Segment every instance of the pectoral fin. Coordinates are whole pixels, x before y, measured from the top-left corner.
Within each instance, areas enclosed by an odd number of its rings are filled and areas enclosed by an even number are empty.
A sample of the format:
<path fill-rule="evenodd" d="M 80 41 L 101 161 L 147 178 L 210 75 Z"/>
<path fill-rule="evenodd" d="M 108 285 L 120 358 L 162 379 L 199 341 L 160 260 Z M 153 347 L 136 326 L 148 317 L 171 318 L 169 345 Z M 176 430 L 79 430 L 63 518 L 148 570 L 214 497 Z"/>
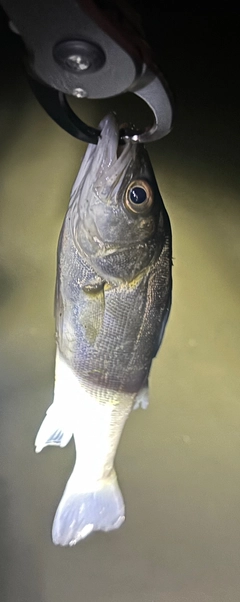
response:
<path fill-rule="evenodd" d="M 147 408 L 149 404 L 149 394 L 148 381 L 140 390 L 136 396 L 134 401 L 133 410 L 140 408 L 144 409 L 148 409 Z"/>
<path fill-rule="evenodd" d="M 82 307 L 81 311 L 80 320 L 81 324 L 84 328 L 86 338 L 90 344 L 94 343 L 101 330 L 104 314 L 105 305 L 104 294 L 104 284 L 102 283 L 97 285 L 89 285 L 85 286 L 82 290 L 84 292 L 85 302 Z"/>

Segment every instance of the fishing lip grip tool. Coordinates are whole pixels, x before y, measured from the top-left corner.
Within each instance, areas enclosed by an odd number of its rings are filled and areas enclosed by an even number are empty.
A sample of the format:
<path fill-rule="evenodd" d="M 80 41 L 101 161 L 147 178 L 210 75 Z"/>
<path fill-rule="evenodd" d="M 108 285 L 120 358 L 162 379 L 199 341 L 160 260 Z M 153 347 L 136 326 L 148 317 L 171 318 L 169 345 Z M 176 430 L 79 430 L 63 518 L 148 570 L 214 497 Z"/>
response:
<path fill-rule="evenodd" d="M 166 82 L 153 60 L 151 51 L 143 36 L 137 13 L 123 0 L 33 0 L 0 0 L 2 5 L 10 20 L 10 27 L 14 32 L 19 34 L 24 51 L 26 69 L 29 83 L 36 98 L 51 118 L 66 131 L 73 136 L 88 143 L 97 144 L 101 132 L 83 122 L 71 109 L 66 98 L 69 94 L 78 98 L 101 99 L 118 95 L 125 92 L 132 92 L 144 100 L 152 111 L 154 119 L 153 124 L 141 130 L 127 126 L 120 130 L 120 142 L 130 138 L 141 143 L 147 143 L 162 138 L 170 132 L 172 126 L 173 112 L 172 98 Z"/>

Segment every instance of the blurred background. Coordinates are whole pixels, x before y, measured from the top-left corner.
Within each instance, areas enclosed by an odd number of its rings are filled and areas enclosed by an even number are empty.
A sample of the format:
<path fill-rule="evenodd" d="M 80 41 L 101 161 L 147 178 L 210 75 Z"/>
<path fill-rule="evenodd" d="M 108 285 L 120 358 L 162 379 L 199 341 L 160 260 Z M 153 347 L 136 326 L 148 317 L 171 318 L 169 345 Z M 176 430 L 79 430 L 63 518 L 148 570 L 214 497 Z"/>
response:
<path fill-rule="evenodd" d="M 0 117 L 0 331 L 0 592 L 3 602 L 224 602 L 239 602 L 240 580 L 240 393 L 239 376 L 240 344 L 240 298 L 239 65 L 239 13 L 201 13 L 162 12 L 159 19 L 152 0 L 139 6 L 148 40 L 156 52 L 159 64 L 174 94 L 176 105 L 174 129 L 169 136 L 148 146 L 160 189 L 172 223 L 174 267 L 173 306 L 163 344 L 151 371 L 149 410 L 133 412 L 128 421 L 117 454 L 117 469 L 126 504 L 126 521 L 120 530 L 107 534 L 95 533 L 72 549 L 54 547 L 51 541 L 51 526 L 55 510 L 74 462 L 73 443 L 63 450 L 47 448 L 39 456 L 34 453 L 34 439 L 53 394 L 55 343 L 53 309 L 57 240 L 69 199 L 70 190 L 86 145 L 72 138 L 51 121 L 32 95 L 27 83 L 14 36 L 9 32 L 5 15 L 0 13 L 1 67 Z M 120 120 L 133 120 L 141 125 L 145 108 L 137 97 L 128 96 L 106 101 L 75 100 L 74 107 L 83 120 L 95 126 L 109 110 L 116 110 Z"/>

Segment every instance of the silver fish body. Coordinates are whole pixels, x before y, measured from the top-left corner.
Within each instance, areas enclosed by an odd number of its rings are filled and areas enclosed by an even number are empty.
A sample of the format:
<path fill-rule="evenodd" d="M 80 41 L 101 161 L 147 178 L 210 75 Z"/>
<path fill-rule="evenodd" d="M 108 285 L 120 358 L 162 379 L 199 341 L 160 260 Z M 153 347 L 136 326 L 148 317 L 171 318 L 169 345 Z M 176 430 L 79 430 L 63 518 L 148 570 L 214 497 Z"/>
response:
<path fill-rule="evenodd" d="M 160 346 L 171 307 L 171 271 L 172 259 L 170 222 L 159 192 L 148 155 L 143 146 L 130 140 L 122 148 L 118 149 L 118 129 L 114 116 L 108 116 L 102 123 L 102 136 L 97 146 L 89 145 L 72 191 L 70 202 L 59 239 L 55 308 L 57 344 L 54 399 L 36 437 L 36 452 L 48 445 L 65 446 L 73 435 L 76 447 L 76 463 L 56 513 L 53 526 L 53 542 L 62 545 L 73 545 L 96 529 L 106 531 L 120 527 L 125 517 L 124 504 L 113 465 L 118 443 L 126 420 L 132 408 L 148 404 L 148 378 L 152 361 Z"/>

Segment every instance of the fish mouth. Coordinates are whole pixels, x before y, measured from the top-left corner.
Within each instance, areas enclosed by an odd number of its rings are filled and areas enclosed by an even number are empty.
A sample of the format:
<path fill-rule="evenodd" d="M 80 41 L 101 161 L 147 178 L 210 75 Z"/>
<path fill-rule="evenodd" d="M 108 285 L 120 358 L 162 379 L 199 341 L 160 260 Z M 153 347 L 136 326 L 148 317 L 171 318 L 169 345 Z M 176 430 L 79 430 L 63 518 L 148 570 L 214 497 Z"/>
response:
<path fill-rule="evenodd" d="M 100 149 L 100 154 L 103 154 L 106 164 L 110 165 L 118 159 L 122 155 L 124 150 L 126 147 L 130 148 L 131 144 L 131 139 L 120 140 L 120 131 L 122 126 L 118 125 L 117 119 L 114 113 L 110 113 L 105 117 L 102 120 L 99 125 L 100 131 L 101 131 L 98 144 L 96 149 Z"/>
<path fill-rule="evenodd" d="M 108 201 L 115 198 L 125 174 L 128 168 L 135 160 L 138 145 L 130 139 L 127 139 L 125 143 L 119 145 L 119 126 L 115 116 L 112 112 L 102 120 L 99 125 L 101 132 L 97 145 L 89 144 L 81 165 L 77 178 L 72 189 L 71 200 L 73 201 L 76 196 L 85 198 L 91 189 L 101 201 Z"/>
<path fill-rule="evenodd" d="M 111 196 L 116 196 L 117 192 L 129 166 L 135 159 L 137 146 L 135 142 L 128 138 L 125 142 L 119 143 L 119 127 L 116 118 L 114 114 L 110 114 L 103 119 L 100 124 L 101 134 L 94 156 L 95 170 L 97 163 L 98 167 L 93 188 L 97 195 L 102 200 Z M 113 195 L 113 189 L 115 194 Z"/>
<path fill-rule="evenodd" d="M 116 160 L 118 156 L 118 151 L 121 155 L 121 149 L 126 145 L 119 145 L 119 128 L 117 120 L 115 115 L 116 114 L 112 113 L 103 118 L 99 125 L 100 131 L 101 131 L 97 147 L 97 150 L 100 149 L 100 154 L 104 154 L 104 162 L 110 165 Z"/>

